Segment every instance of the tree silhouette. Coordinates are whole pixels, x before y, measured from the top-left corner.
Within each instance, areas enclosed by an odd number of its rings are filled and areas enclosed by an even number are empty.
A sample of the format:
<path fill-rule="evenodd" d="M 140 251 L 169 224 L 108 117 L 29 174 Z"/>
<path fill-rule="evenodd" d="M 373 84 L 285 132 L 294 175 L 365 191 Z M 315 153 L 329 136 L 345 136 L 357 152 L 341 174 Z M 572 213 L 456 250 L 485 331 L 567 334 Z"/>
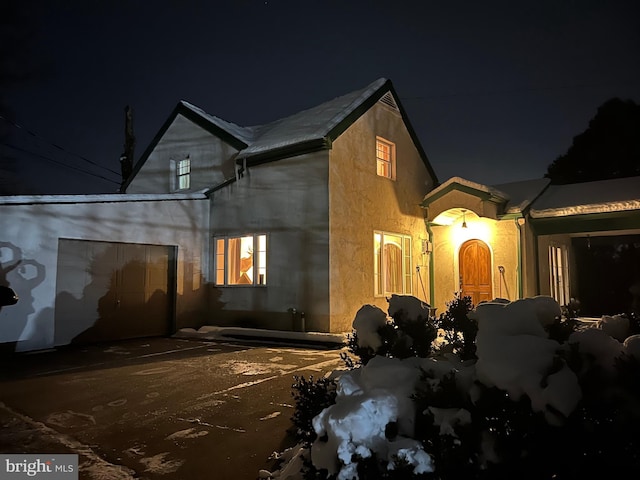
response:
<path fill-rule="evenodd" d="M 545 177 L 550 179 L 552 184 L 566 184 L 627 177 L 640 175 L 640 106 L 630 100 L 622 100 L 618 98 L 612 98 L 599 107 L 595 116 L 589 123 L 588 129 L 575 137 L 566 154 L 560 156 L 548 166 Z"/>

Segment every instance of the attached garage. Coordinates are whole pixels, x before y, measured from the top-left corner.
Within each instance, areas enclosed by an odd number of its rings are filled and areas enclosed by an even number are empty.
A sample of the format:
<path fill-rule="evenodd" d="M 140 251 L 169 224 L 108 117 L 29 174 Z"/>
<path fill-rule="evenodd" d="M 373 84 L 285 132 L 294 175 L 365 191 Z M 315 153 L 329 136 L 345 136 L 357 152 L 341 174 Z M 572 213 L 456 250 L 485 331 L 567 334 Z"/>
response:
<path fill-rule="evenodd" d="M 0 351 L 19 352 L 47 349 L 75 343 L 79 344 L 173 334 L 179 328 L 203 326 L 211 314 L 213 289 L 209 285 L 206 275 L 209 270 L 209 199 L 201 192 L 184 194 L 141 194 L 135 195 L 113 194 L 77 196 L 33 196 L 0 198 L 0 230 L 2 234 L 0 241 L 0 284 L 11 287 L 19 296 L 18 304 L 0 308 Z"/>
<path fill-rule="evenodd" d="M 171 292 L 175 292 L 175 247 L 169 246 L 94 241 L 60 238 L 58 242 L 58 257 L 56 287 L 55 330 L 55 344 L 85 343 L 164 335 L 172 331 L 174 298 Z"/>

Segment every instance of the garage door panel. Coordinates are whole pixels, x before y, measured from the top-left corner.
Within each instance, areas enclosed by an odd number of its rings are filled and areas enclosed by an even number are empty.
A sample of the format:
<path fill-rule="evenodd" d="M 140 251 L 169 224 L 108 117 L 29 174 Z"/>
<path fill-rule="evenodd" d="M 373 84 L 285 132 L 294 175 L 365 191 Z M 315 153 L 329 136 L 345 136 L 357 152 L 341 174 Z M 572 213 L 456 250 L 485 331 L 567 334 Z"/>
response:
<path fill-rule="evenodd" d="M 169 310 L 168 287 L 170 253 L 173 247 L 60 239 L 59 246 L 55 323 L 56 329 L 55 339 L 56 345 L 71 343 L 85 343 L 150 336 L 164 335 L 168 333 L 171 319 Z"/>

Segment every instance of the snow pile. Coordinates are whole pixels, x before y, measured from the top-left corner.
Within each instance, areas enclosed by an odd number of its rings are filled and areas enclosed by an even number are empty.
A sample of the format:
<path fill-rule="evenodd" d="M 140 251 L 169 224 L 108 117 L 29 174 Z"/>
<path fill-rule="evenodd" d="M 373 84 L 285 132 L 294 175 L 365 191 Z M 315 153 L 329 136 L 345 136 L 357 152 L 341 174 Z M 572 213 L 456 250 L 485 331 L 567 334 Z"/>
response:
<path fill-rule="evenodd" d="M 542 421 L 553 427 L 563 426 L 583 397 L 579 376 L 584 372 L 573 372 L 566 359 L 576 352 L 592 364 L 583 366 L 584 370 L 596 365 L 612 371 L 616 360 L 624 356 L 640 360 L 640 334 L 619 341 L 628 325 L 619 318 L 610 317 L 591 328 L 574 331 L 564 343 L 551 339 L 546 328 L 561 320 L 561 308 L 551 297 L 541 296 L 509 302 L 499 300 L 480 304 L 468 316 L 478 323 L 476 358 L 463 362 L 455 355 L 446 352 L 439 356 L 399 358 L 378 355 L 354 368 L 332 372 L 337 386 L 335 401 L 311 420 L 316 437 L 310 444 L 298 444 L 282 457 L 291 459 L 264 478 L 299 480 L 303 478 L 303 458 L 319 471 L 325 470 L 331 478 L 342 480 L 360 480 L 358 469 L 360 460 L 376 460 L 382 469 L 411 468 L 414 474 L 436 472 L 437 441 L 432 452 L 425 450 L 424 432 L 416 430 L 417 417 L 430 418 L 436 437 L 454 439 L 440 445 L 460 445 L 463 440 L 456 434 L 471 425 L 472 413 L 459 402 L 455 405 L 429 404 L 417 411 L 416 387 L 426 385 L 431 392 L 438 392 L 446 378 L 455 380 L 454 388 L 472 411 L 483 392 L 494 387 L 504 392 L 515 402 L 522 398 L 529 398 L 532 411 L 543 413 Z M 353 325 L 360 347 L 379 348 L 382 342 L 381 328 L 389 328 L 389 317 L 377 307 L 365 305 L 356 314 Z M 421 301 L 404 296 L 393 296 L 388 313 L 409 312 L 414 320 L 429 310 Z M 494 447 L 497 438 L 489 427 L 481 432 L 480 457 L 497 464 L 501 461 Z"/>
<path fill-rule="evenodd" d="M 410 398 L 420 374 L 420 359 L 414 357 L 403 360 L 376 356 L 366 365 L 343 374 L 337 381 L 337 392 L 336 403 L 323 411 L 313 421 L 313 426 L 318 437 L 311 447 L 311 458 L 315 467 L 327 469 L 330 474 L 338 473 L 337 480 L 357 478 L 355 457 L 368 458 L 375 454 L 377 459 L 385 459 L 389 470 L 395 469 L 394 456 L 403 459 L 414 466 L 414 473 L 433 472 L 430 456 L 424 451 L 420 442 L 413 440 L 415 409 Z"/>
<path fill-rule="evenodd" d="M 557 417 L 558 413 L 565 417 L 569 415 L 582 396 L 577 377 L 558 356 L 562 348 L 559 343 L 548 338 L 544 326 L 551 324 L 562 315 L 559 305 L 550 297 L 541 296 L 519 300 L 511 303 L 482 303 L 475 309 L 474 316 L 478 321 L 476 376 L 479 381 L 486 386 L 495 386 L 508 392 L 515 401 L 526 394 L 531 400 L 533 410 L 544 412 L 549 423 L 561 424 L 563 419 Z M 561 367 L 554 366 L 560 363 Z"/>

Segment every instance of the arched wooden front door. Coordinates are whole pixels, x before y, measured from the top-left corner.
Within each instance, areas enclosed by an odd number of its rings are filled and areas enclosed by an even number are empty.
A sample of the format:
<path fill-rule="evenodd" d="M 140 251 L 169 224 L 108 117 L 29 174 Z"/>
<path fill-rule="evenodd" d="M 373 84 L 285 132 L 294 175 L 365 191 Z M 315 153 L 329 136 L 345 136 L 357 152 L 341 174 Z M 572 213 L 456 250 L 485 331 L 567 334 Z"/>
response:
<path fill-rule="evenodd" d="M 478 305 L 482 301 L 488 301 L 492 299 L 491 262 L 491 256 L 489 247 L 482 241 L 475 239 L 464 242 L 460 248 L 459 253 L 460 289 L 463 296 L 470 296 L 474 305 Z"/>

